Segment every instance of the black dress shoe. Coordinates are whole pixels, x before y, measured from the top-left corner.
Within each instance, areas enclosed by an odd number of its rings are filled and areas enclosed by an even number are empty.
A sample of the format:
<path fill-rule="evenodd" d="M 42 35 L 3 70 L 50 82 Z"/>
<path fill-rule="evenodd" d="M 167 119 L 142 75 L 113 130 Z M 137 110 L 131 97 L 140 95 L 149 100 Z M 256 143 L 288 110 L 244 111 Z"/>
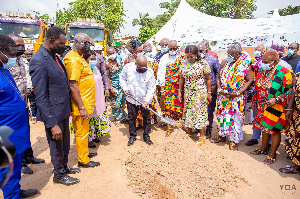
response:
<path fill-rule="evenodd" d="M 136 138 L 132 137 L 130 137 L 128 142 L 128 146 L 134 145 L 133 144 L 135 140 L 136 142 Z"/>
<path fill-rule="evenodd" d="M 100 143 L 101 141 L 97 139 L 93 139 L 95 140 L 91 140 L 96 143 Z"/>
<path fill-rule="evenodd" d="M 248 141 L 244 144 L 247 146 L 251 146 L 255 144 L 258 144 L 258 140 L 256 139 L 252 139 Z"/>
<path fill-rule="evenodd" d="M 88 157 L 90 158 L 94 157 L 98 155 L 97 153 L 89 153 Z"/>
<path fill-rule="evenodd" d="M 211 137 L 211 130 L 206 130 L 205 134 L 206 138 L 210 139 Z"/>
<path fill-rule="evenodd" d="M 75 174 L 80 172 L 82 171 L 78 168 L 70 168 L 69 167 L 65 168 L 65 170 L 66 172 L 64 173 L 69 174 Z"/>
<path fill-rule="evenodd" d="M 94 145 L 88 146 L 88 148 L 96 148 L 96 145 L 92 144 Z"/>
<path fill-rule="evenodd" d="M 37 194 L 38 190 L 36 189 L 30 189 L 26 190 L 21 190 L 20 195 L 21 198 L 27 198 L 32 196 L 36 194 Z"/>
<path fill-rule="evenodd" d="M 58 178 L 54 176 L 53 178 L 53 182 L 56 183 L 62 184 L 68 186 L 79 183 L 80 181 L 79 179 L 71 177 L 67 175 L 66 175 L 62 178 Z"/>
<path fill-rule="evenodd" d="M 44 159 L 30 158 L 29 157 L 28 161 L 33 164 L 36 164 L 45 163 L 45 160 Z"/>
<path fill-rule="evenodd" d="M 25 174 L 32 174 L 33 172 L 33 170 L 26 165 L 22 166 L 21 172 Z"/>
<path fill-rule="evenodd" d="M 91 168 L 101 165 L 99 164 L 101 163 L 97 162 L 90 161 L 89 163 L 85 164 L 78 162 L 78 166 L 81 167 L 87 168 Z"/>
<path fill-rule="evenodd" d="M 150 139 L 150 137 L 145 138 L 144 136 L 144 141 L 149 145 L 153 145 L 153 143 Z"/>

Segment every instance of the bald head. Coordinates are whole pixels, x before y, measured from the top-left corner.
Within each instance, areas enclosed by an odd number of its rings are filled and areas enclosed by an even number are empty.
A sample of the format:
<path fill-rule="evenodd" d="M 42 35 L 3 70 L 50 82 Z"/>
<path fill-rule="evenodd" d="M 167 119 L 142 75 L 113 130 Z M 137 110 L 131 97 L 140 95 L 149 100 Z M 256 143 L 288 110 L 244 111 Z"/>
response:
<path fill-rule="evenodd" d="M 147 67 L 147 57 L 143 55 L 141 55 L 137 57 L 136 62 L 138 68 Z"/>
<path fill-rule="evenodd" d="M 147 46 L 147 47 L 144 48 L 144 53 L 152 53 L 152 48 Z"/>
<path fill-rule="evenodd" d="M 170 39 L 164 38 L 160 41 L 160 44 L 161 48 L 166 48 L 168 46 L 169 40 Z"/>
<path fill-rule="evenodd" d="M 108 55 L 111 55 L 115 53 L 115 48 L 113 47 L 108 47 L 106 51 Z"/>
<path fill-rule="evenodd" d="M 199 43 L 197 46 L 198 50 L 202 50 L 201 51 L 205 50 L 206 51 L 207 50 L 205 45 L 203 43 Z"/>
<path fill-rule="evenodd" d="M 76 34 L 74 39 L 75 41 L 76 43 L 76 41 L 79 42 L 85 41 L 90 42 L 90 39 L 88 35 L 84 33 L 79 32 L 81 33 L 78 33 Z"/>
<path fill-rule="evenodd" d="M 95 46 L 94 40 L 91 38 L 90 37 L 90 42 L 91 46 Z"/>
<path fill-rule="evenodd" d="M 150 43 L 148 42 L 147 42 L 143 44 L 143 49 L 147 48 L 145 47 L 150 47 L 151 48 L 152 47 Z"/>
<path fill-rule="evenodd" d="M 202 40 L 204 41 L 200 42 L 208 48 L 209 46 L 209 42 L 206 40 Z"/>

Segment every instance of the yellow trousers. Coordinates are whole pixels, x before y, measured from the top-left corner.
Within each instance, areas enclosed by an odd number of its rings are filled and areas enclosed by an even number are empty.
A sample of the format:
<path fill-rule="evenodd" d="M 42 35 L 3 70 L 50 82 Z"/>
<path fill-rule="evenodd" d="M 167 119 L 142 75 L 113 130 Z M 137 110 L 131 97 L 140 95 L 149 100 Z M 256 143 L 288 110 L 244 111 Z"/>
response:
<path fill-rule="evenodd" d="M 75 116 L 72 114 L 71 113 L 73 125 L 75 133 L 75 137 L 76 147 L 78 155 L 78 162 L 85 164 L 89 163 L 89 161 L 90 161 L 88 156 L 89 154 L 88 143 L 89 125 L 89 120 L 87 119 L 83 119 L 83 118 L 79 116 Z"/>

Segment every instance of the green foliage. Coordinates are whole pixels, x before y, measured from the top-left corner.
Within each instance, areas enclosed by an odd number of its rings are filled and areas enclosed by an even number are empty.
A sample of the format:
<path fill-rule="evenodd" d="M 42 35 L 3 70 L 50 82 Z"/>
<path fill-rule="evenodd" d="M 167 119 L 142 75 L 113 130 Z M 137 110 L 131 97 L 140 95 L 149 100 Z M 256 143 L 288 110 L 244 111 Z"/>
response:
<path fill-rule="evenodd" d="M 144 27 L 148 27 L 152 28 L 152 19 L 150 18 L 148 13 L 144 14 L 144 15 L 141 13 L 139 13 L 139 19 L 133 19 L 132 25 L 134 26 L 139 25 L 141 26 L 141 29 L 146 28 Z"/>
<path fill-rule="evenodd" d="M 76 0 L 76 1 L 69 3 L 70 7 L 66 9 L 60 10 L 56 13 L 56 18 L 55 23 L 60 27 L 64 28 L 66 23 L 72 22 L 79 18 L 86 18 L 95 19 L 99 23 L 103 22 L 106 28 L 113 32 L 111 33 L 119 32 L 125 22 L 124 17 L 126 16 L 122 0 Z"/>
<path fill-rule="evenodd" d="M 48 24 L 50 20 L 50 16 L 48 14 L 45 14 L 38 16 L 39 20 L 41 20 L 45 25 L 49 25 Z"/>
<path fill-rule="evenodd" d="M 296 14 L 300 13 L 300 5 L 298 6 L 294 6 L 290 5 L 286 8 L 280 9 L 278 11 L 280 16 L 283 16 Z M 267 14 L 273 14 L 274 12 L 274 10 L 272 10 Z"/>
<path fill-rule="evenodd" d="M 139 37 L 138 37 L 143 44 L 145 42 L 152 37 L 155 33 L 153 29 L 149 27 L 145 27 L 142 29 L 140 29 Z"/>

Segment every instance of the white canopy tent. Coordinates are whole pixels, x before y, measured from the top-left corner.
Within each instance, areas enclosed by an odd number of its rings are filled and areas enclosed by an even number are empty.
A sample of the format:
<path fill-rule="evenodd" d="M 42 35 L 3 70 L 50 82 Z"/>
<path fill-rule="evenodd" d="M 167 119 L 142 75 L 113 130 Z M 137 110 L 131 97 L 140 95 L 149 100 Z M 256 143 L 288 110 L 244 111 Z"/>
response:
<path fill-rule="evenodd" d="M 205 39 L 211 42 L 214 41 L 215 45 L 211 47 L 215 50 L 224 50 L 233 42 L 237 41 L 246 47 L 256 46 L 259 44 L 264 44 L 269 47 L 272 43 L 272 42 L 287 45 L 293 42 L 300 42 L 300 14 L 285 16 L 279 16 L 277 9 L 270 18 L 244 19 L 233 19 L 211 16 L 200 12 L 196 10 L 187 3 L 186 0 L 182 0 L 176 12 L 160 31 L 155 34 L 149 41 L 150 42 L 154 40 L 159 41 L 163 38 L 167 38 L 177 40 L 180 46 L 199 42 Z"/>

